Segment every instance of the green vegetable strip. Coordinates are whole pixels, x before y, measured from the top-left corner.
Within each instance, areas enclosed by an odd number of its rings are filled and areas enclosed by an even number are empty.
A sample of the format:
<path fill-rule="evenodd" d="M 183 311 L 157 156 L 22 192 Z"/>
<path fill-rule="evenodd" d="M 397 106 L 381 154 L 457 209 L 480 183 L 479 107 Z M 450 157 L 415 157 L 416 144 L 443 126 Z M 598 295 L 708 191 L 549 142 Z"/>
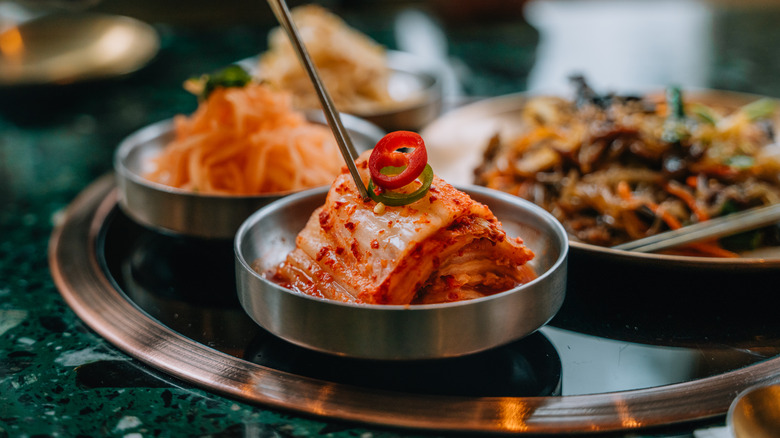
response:
<path fill-rule="evenodd" d="M 418 178 L 421 182 L 421 187 L 411 193 L 404 193 L 388 190 L 377 193 L 373 180 L 369 181 L 368 192 L 370 198 L 376 202 L 391 206 L 400 206 L 412 203 L 424 197 L 430 188 L 434 175 L 430 165 L 426 164 L 422 173 Z M 402 168 L 389 166 L 382 169 L 382 174 L 392 174 L 404 169 Z"/>
<path fill-rule="evenodd" d="M 777 104 L 774 100 L 765 98 L 747 104 L 740 108 L 740 111 L 751 121 L 770 116 L 775 111 Z"/>
<path fill-rule="evenodd" d="M 210 75 L 206 73 L 198 78 L 192 78 L 188 80 L 194 90 L 193 92 L 198 95 L 198 99 L 205 100 L 216 88 L 243 87 L 252 81 L 252 77 L 245 69 L 238 65 L 231 65 Z"/>
<path fill-rule="evenodd" d="M 683 139 L 688 136 L 688 131 L 685 122 L 685 114 L 682 93 L 679 87 L 668 87 L 666 95 L 666 100 L 669 113 L 664 125 L 664 131 L 662 135 L 662 140 L 671 143 L 678 143 Z"/>

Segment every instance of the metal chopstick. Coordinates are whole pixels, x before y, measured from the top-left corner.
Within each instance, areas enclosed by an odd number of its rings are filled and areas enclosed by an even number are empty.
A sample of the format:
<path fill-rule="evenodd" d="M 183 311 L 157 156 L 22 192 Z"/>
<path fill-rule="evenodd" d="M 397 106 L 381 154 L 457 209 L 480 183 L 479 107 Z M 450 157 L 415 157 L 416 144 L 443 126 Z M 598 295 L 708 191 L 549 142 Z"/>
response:
<path fill-rule="evenodd" d="M 767 206 L 759 207 L 731 214 L 699 223 L 618 245 L 611 247 L 615 249 L 638 252 L 652 252 L 709 239 L 719 238 L 754 229 L 780 222 L 780 203 Z"/>
<path fill-rule="evenodd" d="M 293 46 L 317 93 L 329 126 L 333 133 L 360 195 L 365 200 L 369 199 L 368 193 L 355 164 L 355 160 L 358 155 L 345 128 L 330 96 L 321 80 L 315 67 L 293 21 L 285 0 L 267 0 L 280 24 L 285 30 Z"/>

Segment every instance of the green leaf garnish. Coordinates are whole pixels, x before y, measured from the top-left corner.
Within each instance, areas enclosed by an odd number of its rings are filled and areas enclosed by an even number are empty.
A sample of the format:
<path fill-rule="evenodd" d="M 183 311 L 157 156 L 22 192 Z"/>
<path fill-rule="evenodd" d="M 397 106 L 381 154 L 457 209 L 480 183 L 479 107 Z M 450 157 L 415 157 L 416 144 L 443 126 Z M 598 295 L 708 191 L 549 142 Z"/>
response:
<path fill-rule="evenodd" d="M 724 248 L 731 251 L 737 252 L 741 251 L 754 250 L 760 247 L 764 237 L 764 229 L 758 229 L 724 237 L 718 240 Z"/>
<path fill-rule="evenodd" d="M 217 88 L 239 87 L 243 87 L 252 81 L 252 77 L 245 69 L 238 65 L 231 65 L 213 74 L 204 74 L 199 77 L 191 78 L 186 81 L 184 87 L 193 94 L 197 95 L 199 99 L 204 100 Z"/>

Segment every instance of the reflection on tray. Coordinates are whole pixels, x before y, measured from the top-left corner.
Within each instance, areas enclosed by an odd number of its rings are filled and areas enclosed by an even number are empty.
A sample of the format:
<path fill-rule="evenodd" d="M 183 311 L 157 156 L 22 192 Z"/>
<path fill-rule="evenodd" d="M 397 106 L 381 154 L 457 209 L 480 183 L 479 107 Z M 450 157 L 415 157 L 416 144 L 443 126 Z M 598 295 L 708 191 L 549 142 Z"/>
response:
<path fill-rule="evenodd" d="M 158 321 L 183 335 L 224 352 L 271 368 L 327 381 L 408 392 L 448 395 L 497 396 L 539 396 L 560 394 L 561 364 L 555 348 L 540 332 L 507 346 L 467 357 L 429 361 L 403 362 L 385 362 L 348 359 L 307 350 L 277 338 L 256 325 L 241 309 L 236 296 L 232 241 L 196 239 L 164 235 L 140 227 L 116 209 L 102 236 L 106 266 L 117 286 L 135 304 Z"/>
<path fill-rule="evenodd" d="M 333 382 L 387 390 L 426 394 L 472 396 L 538 396 L 561 395 L 561 364 L 556 349 L 545 336 L 538 332 L 512 344 L 478 354 L 455 358 L 419 361 L 376 361 L 338 357 L 309 350 L 289 343 L 265 332 L 255 339 L 248 350 L 246 359 L 274 369 Z"/>
<path fill-rule="evenodd" d="M 116 209 L 109 221 L 113 226 L 105 227 L 101 240 L 104 250 L 104 263 L 116 285 L 130 300 L 149 315 L 180 334 L 234 356 L 241 356 L 249 342 L 260 329 L 242 310 L 236 296 L 232 241 L 225 240 L 207 240 L 165 235 L 148 230 L 138 225 Z"/>
<path fill-rule="evenodd" d="M 779 355 L 778 319 L 769 317 L 771 306 L 757 306 L 755 302 L 702 302 L 700 295 L 670 297 L 661 290 L 641 301 L 629 291 L 615 295 L 589 287 L 589 283 L 572 284 L 563 307 L 548 327 L 515 343 L 468 357 L 415 362 L 384 362 L 342 358 L 311 351 L 280 340 L 255 324 L 242 310 L 236 296 L 232 241 L 212 241 L 163 235 L 135 224 L 116 207 L 104 223 L 98 243 L 98 255 L 114 286 L 134 304 L 167 327 L 195 341 L 235 357 L 281 371 L 342 384 L 413 393 L 472 396 L 529 396 L 585 394 L 661 386 L 720 374 Z"/>

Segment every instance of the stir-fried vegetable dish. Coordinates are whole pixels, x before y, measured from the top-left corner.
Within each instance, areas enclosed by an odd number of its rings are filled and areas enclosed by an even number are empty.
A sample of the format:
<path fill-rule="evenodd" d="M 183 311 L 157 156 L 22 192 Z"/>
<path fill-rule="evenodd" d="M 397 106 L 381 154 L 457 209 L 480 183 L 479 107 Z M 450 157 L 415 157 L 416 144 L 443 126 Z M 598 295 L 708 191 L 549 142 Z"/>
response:
<path fill-rule="evenodd" d="M 525 106 L 515 134 L 494 136 L 485 150 L 483 163 L 475 170 L 476 183 L 523 197 L 545 208 L 561 221 L 575 240 L 602 246 L 611 246 L 749 208 L 780 202 L 780 147 L 776 143 L 774 129 L 775 101 L 763 98 L 737 108 L 721 108 L 687 100 L 680 89 L 672 87 L 663 95 L 637 97 L 596 94 L 581 77 L 574 77 L 578 95 L 574 101 L 556 97 L 531 97 Z M 742 250 L 778 243 L 780 232 L 774 227 L 727 238 L 720 241 L 694 244 L 682 249 L 685 254 L 730 257 Z"/>

